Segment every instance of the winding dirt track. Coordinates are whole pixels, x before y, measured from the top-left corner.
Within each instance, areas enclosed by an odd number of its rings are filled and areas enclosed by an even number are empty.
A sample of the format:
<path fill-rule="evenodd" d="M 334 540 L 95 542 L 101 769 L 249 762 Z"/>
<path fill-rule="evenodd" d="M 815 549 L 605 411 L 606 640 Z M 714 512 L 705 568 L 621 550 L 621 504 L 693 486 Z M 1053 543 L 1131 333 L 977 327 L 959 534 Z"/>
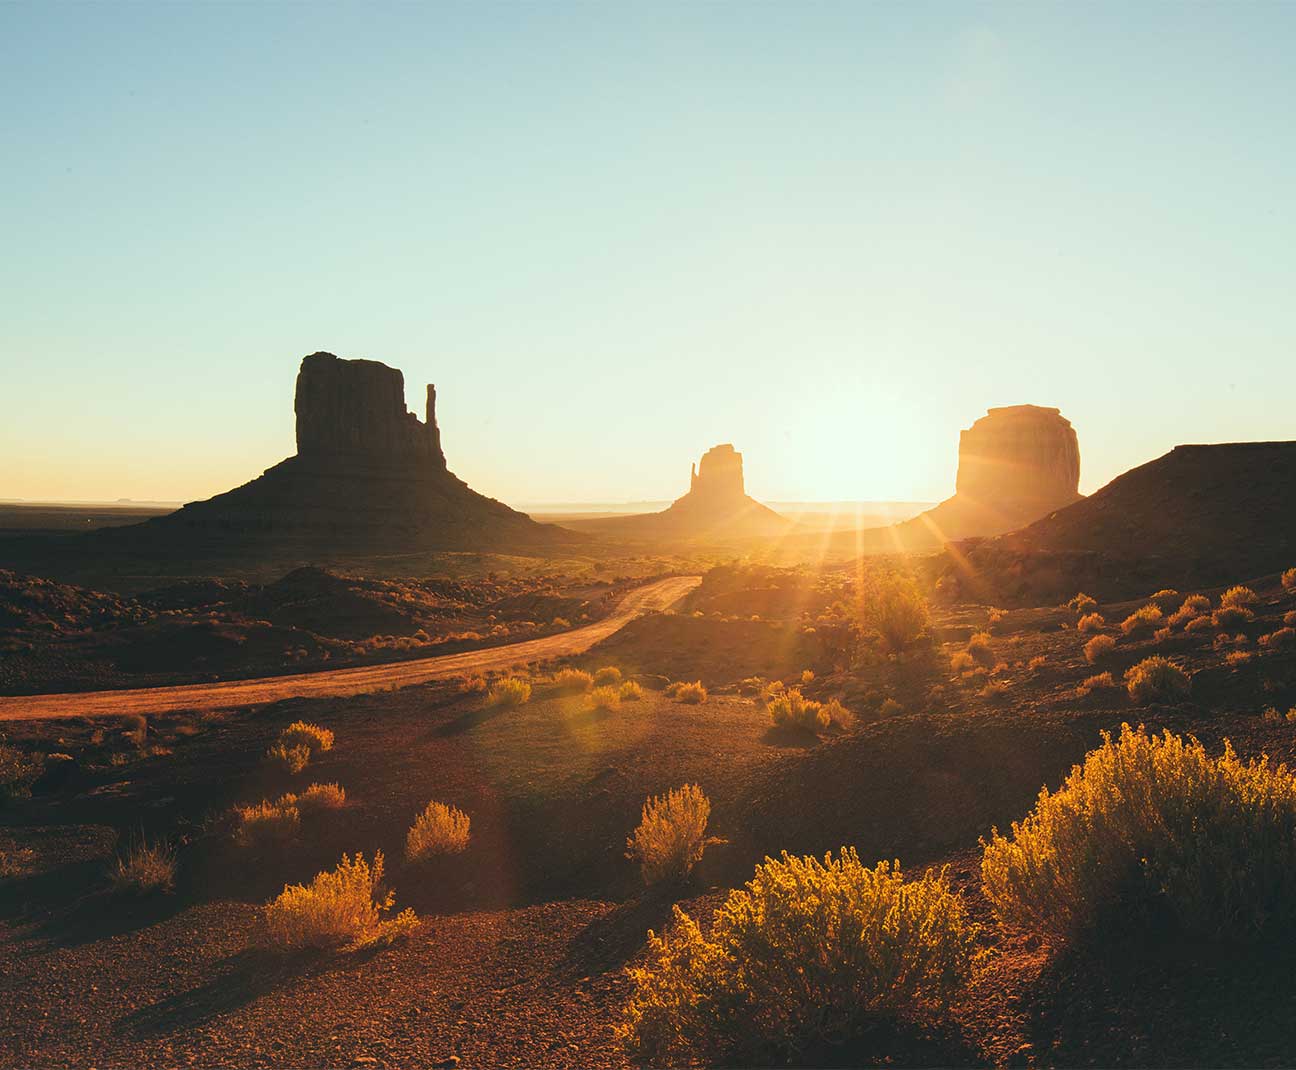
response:
<path fill-rule="evenodd" d="M 628 593 L 611 615 L 588 626 L 534 640 L 485 649 L 384 664 L 244 680 L 126 690 L 19 696 L 0 696 L 0 721 L 30 720 L 165 713 L 186 710 L 208 710 L 272 702 L 288 698 L 345 696 L 389 689 L 460 675 L 504 669 L 528 663 L 581 653 L 618 630 L 643 611 L 668 607 L 698 585 L 701 577 L 675 577 L 652 583 Z"/>

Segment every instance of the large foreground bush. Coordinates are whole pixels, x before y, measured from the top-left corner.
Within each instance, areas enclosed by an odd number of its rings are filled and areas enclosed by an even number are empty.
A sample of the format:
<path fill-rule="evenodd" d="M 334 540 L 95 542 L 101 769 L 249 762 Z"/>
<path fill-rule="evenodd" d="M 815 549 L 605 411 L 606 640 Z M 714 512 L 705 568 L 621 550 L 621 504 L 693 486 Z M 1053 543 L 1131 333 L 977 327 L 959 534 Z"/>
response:
<path fill-rule="evenodd" d="M 371 866 L 360 853 L 353 858 L 344 854 L 336 870 L 318 873 L 310 885 L 290 885 L 266 907 L 266 926 L 271 942 L 286 949 L 359 947 L 379 941 L 390 940 L 407 933 L 418 923 L 413 911 L 408 909 L 391 918 L 385 917 L 394 907 L 394 891 L 380 892 L 384 869 L 383 852 L 377 851 Z"/>
<path fill-rule="evenodd" d="M 1005 837 L 995 832 L 986 847 L 981 869 L 986 893 L 1001 919 L 1067 937 L 1115 922 L 1134 926 L 1159 916 L 1191 936 L 1247 936 L 1296 920 L 1296 780 L 1286 766 L 1270 767 L 1265 761 L 1241 762 L 1226 742 L 1223 755 L 1212 759 L 1197 741 L 1166 734 L 1157 737 L 1124 724 L 1118 742 L 1105 735 L 1103 745 L 1075 767 L 1057 793 L 1042 791 L 1034 810 Z"/>
<path fill-rule="evenodd" d="M 969 920 L 961 897 L 951 892 L 942 873 L 906 883 L 897 866 L 883 862 L 870 870 L 862 865 L 853 849 L 845 848 L 837 858 L 783 857 L 760 865 L 745 888 L 731 892 L 707 937 L 687 914 L 675 907 L 675 926 L 661 937 L 650 933 L 647 963 L 630 971 L 634 986 L 621 1034 L 635 1054 L 656 1064 L 676 1065 L 694 1060 L 763 1061 L 771 1057 L 787 1059 L 853 1038 L 878 1016 L 944 1005 L 968 977 L 974 958 L 975 927 Z"/>

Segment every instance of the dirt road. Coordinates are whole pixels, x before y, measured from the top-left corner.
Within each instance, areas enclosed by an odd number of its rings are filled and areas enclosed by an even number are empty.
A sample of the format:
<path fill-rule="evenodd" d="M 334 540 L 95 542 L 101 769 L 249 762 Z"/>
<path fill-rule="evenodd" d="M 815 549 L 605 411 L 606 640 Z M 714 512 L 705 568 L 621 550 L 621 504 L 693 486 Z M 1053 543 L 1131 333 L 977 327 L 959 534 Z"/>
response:
<path fill-rule="evenodd" d="M 478 674 L 583 652 L 616 631 L 645 610 L 667 608 L 701 582 L 699 577 L 675 577 L 652 583 L 628 593 L 610 616 L 589 625 L 556 635 L 498 647 L 392 663 L 246 680 L 125 690 L 24 696 L 0 696 L 0 721 L 165 713 L 183 710 L 208 710 L 264 703 L 295 697 L 345 696 L 389 689 L 465 674 Z"/>

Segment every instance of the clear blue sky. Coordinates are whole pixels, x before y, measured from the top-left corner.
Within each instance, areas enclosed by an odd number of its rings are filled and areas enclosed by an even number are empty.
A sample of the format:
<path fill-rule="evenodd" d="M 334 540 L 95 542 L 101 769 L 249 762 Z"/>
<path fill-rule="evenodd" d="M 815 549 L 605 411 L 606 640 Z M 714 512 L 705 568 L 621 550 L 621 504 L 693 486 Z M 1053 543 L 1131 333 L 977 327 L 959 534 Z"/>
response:
<path fill-rule="evenodd" d="M 480 490 L 509 501 L 667 498 L 684 491 L 690 463 L 712 444 L 731 440 L 746 454 L 749 491 L 770 499 L 939 498 L 952 490 L 958 431 L 994 404 L 1058 405 L 1080 433 L 1083 491 L 1182 442 L 1296 437 L 1296 4 L 758 4 L 78 5 L 46 2 L 0 6 L 0 233 L 1 497 L 191 499 L 249 480 L 293 450 L 292 386 L 299 357 L 319 348 L 402 367 L 412 403 L 435 381 L 450 466 Z"/>

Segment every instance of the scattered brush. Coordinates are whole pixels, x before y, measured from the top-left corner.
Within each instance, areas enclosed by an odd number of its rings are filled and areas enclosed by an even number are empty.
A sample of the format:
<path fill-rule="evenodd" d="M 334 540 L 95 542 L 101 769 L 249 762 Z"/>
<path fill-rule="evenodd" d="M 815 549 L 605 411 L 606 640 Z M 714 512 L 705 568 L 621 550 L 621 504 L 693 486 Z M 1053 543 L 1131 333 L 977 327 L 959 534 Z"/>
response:
<path fill-rule="evenodd" d="M 891 697 L 886 697 L 879 707 L 879 714 L 883 717 L 890 717 L 897 716 L 905 712 L 903 705 L 895 699 Z"/>
<path fill-rule="evenodd" d="M 622 701 L 640 701 L 643 697 L 643 687 L 638 683 L 631 680 L 626 680 L 620 685 L 619 694 Z"/>
<path fill-rule="evenodd" d="M 467 814 L 455 807 L 432 800 L 418 816 L 407 833 L 406 850 L 406 860 L 417 861 L 431 856 L 460 853 L 467 849 L 470 837 L 470 819 Z"/>
<path fill-rule="evenodd" d="M 278 741 L 266 750 L 265 759 L 272 764 L 277 765 L 289 773 L 295 775 L 301 772 L 309 765 L 311 758 L 311 751 L 308 745 L 302 744 L 290 746 Z"/>
<path fill-rule="evenodd" d="M 1285 592 L 1289 594 L 1296 594 L 1296 568 L 1292 568 L 1285 571 L 1281 577 L 1281 584 Z"/>
<path fill-rule="evenodd" d="M 1077 687 L 1077 695 L 1082 698 L 1101 692 L 1115 691 L 1120 689 L 1120 685 L 1114 678 L 1110 670 L 1088 677 Z"/>
<path fill-rule="evenodd" d="M 530 700 L 532 692 L 531 684 L 526 680 L 519 677 L 505 677 L 494 682 L 490 687 L 486 697 L 486 706 L 515 707 L 525 704 Z"/>
<path fill-rule="evenodd" d="M 1084 646 L 1084 654 L 1087 662 L 1094 664 L 1109 654 L 1116 647 L 1116 640 L 1110 635 L 1097 635 L 1090 639 Z"/>
<path fill-rule="evenodd" d="M 1080 592 L 1066 603 L 1067 607 L 1073 611 L 1077 616 L 1087 614 L 1096 608 L 1098 604 L 1096 600 L 1087 594 Z"/>
<path fill-rule="evenodd" d="M 164 839 L 150 840 L 142 834 L 129 843 L 125 851 L 117 855 L 109 874 L 109 881 L 113 892 L 121 894 L 144 895 L 159 892 L 173 891 L 176 871 L 176 851 Z"/>
<path fill-rule="evenodd" d="M 267 905 L 265 912 L 266 931 L 272 944 L 287 950 L 306 948 L 336 949 L 341 948 L 356 949 L 378 943 L 390 942 L 411 932 L 418 923 L 412 910 L 407 909 L 392 917 L 385 917 L 394 908 L 394 891 L 379 896 L 384 870 L 382 851 L 376 851 L 371 866 L 360 853 L 353 858 L 345 854 L 335 870 L 318 873 L 310 885 L 286 885 L 282 893 Z"/>
<path fill-rule="evenodd" d="M 597 710 L 614 711 L 620 709 L 621 699 L 621 691 L 619 687 L 610 684 L 593 688 L 589 694 L 588 700 L 592 709 Z"/>
<path fill-rule="evenodd" d="M 553 675 L 552 686 L 556 691 L 564 693 L 582 693 L 588 691 L 593 685 L 594 680 L 590 673 L 577 669 L 567 668 L 559 671 Z"/>
<path fill-rule="evenodd" d="M 1128 616 L 1120 625 L 1121 631 L 1127 635 L 1154 627 L 1162 620 L 1163 614 L 1161 607 L 1153 603 L 1148 603 Z"/>
<path fill-rule="evenodd" d="M 1254 613 L 1243 605 L 1230 605 L 1222 606 L 1214 612 L 1212 619 L 1215 626 L 1221 629 L 1234 628 L 1254 619 Z"/>
<path fill-rule="evenodd" d="M 991 668 L 997 663 L 998 659 L 993 649 L 990 633 L 984 632 L 977 632 L 970 637 L 966 646 L 966 651 L 974 661 L 987 668 Z"/>
<path fill-rule="evenodd" d="M 1221 595 L 1220 604 L 1221 608 L 1242 608 L 1254 605 L 1259 601 L 1258 595 L 1248 587 L 1239 585 L 1230 588 Z"/>
<path fill-rule="evenodd" d="M 607 666 L 597 670 L 593 675 L 592 682 L 595 687 L 617 685 L 619 685 L 622 679 L 622 674 L 619 668 L 612 666 Z"/>
<path fill-rule="evenodd" d="M 1296 647 L 1296 629 L 1289 627 L 1283 627 L 1259 639 L 1260 646 L 1270 651 L 1289 649 Z"/>
<path fill-rule="evenodd" d="M 677 702 L 685 704 L 701 704 L 707 702 L 708 692 L 699 680 L 691 683 L 680 682 L 672 685 L 668 692 Z"/>
<path fill-rule="evenodd" d="M 272 844 L 284 844 L 296 838 L 300 830 L 301 813 L 295 795 L 285 795 L 275 802 L 263 801 L 252 806 L 236 807 L 233 812 L 235 823 L 234 840 L 240 847 L 261 847 Z"/>
<path fill-rule="evenodd" d="M 1094 633 L 1101 632 L 1106 625 L 1106 621 L 1102 614 L 1094 612 L 1083 616 L 1077 621 L 1076 628 L 1078 632 L 1085 633 Z"/>
<path fill-rule="evenodd" d="M 29 798 L 31 794 L 31 787 L 42 775 L 44 768 L 44 757 L 38 754 L 28 754 L 21 750 L 5 743 L 0 743 L 0 804 Z"/>
<path fill-rule="evenodd" d="M 1190 691 L 1191 683 L 1189 676 L 1177 665 L 1163 657 L 1154 656 L 1145 659 L 1129 669 L 1125 675 L 1127 689 L 1131 698 L 1138 702 L 1173 702 L 1186 697 Z"/>
<path fill-rule="evenodd" d="M 301 792 L 293 796 L 284 796 L 294 800 L 302 814 L 311 814 L 323 811 L 342 809 L 346 802 L 346 791 L 337 783 L 329 782 L 327 783 L 313 783 Z"/>
<path fill-rule="evenodd" d="M 332 749 L 334 742 L 333 731 L 305 721 L 295 721 L 281 732 L 279 741 L 288 747 L 303 745 L 308 748 L 312 756 Z"/>

